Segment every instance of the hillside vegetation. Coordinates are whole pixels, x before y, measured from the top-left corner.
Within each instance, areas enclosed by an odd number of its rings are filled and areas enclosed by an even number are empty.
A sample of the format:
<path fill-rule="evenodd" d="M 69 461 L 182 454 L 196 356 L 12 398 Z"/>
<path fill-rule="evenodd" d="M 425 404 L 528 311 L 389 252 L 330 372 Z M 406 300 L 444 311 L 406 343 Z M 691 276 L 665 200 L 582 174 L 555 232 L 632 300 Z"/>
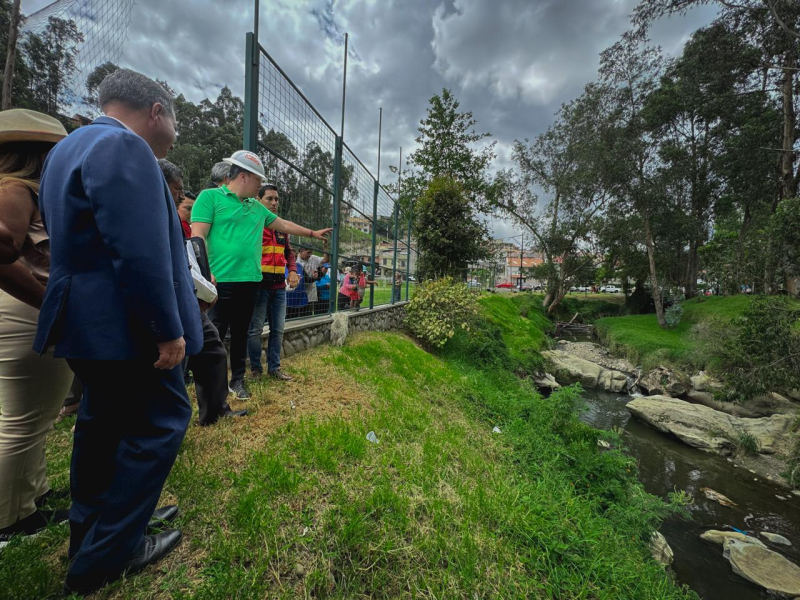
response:
<path fill-rule="evenodd" d="M 675 328 L 665 329 L 660 327 L 654 314 L 601 318 L 595 321 L 596 330 L 601 339 L 613 353 L 627 357 L 633 364 L 641 364 L 646 368 L 664 364 L 691 369 L 702 369 L 712 367 L 711 355 L 703 349 L 714 327 L 722 326 L 741 316 L 750 304 L 752 298 L 742 295 L 730 296 L 716 296 L 695 298 L 682 303 L 684 311 L 680 322 Z"/>

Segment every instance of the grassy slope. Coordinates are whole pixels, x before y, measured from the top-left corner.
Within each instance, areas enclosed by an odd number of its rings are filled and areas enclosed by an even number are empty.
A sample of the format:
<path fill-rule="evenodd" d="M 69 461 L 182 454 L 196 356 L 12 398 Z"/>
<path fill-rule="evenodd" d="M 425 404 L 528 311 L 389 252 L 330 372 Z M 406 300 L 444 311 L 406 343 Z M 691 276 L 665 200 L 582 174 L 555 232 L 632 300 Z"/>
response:
<path fill-rule="evenodd" d="M 669 363 L 679 367 L 687 367 L 701 369 L 709 366 L 692 332 L 694 327 L 715 320 L 724 322 L 729 321 L 742 314 L 751 300 L 748 296 L 738 295 L 729 297 L 717 296 L 692 299 L 683 303 L 684 309 L 683 318 L 677 327 L 667 330 L 660 328 L 654 314 L 603 318 L 595 321 L 598 333 L 612 351 L 626 356 L 633 362 L 648 367 L 663 363 Z"/>
<path fill-rule="evenodd" d="M 161 501 L 179 503 L 183 512 L 178 524 L 187 536 L 177 552 L 138 576 L 110 586 L 95 597 L 110 598 L 522 598 L 668 599 L 692 596 L 676 589 L 665 573 L 648 558 L 643 536 L 654 524 L 648 516 L 656 505 L 632 482 L 634 465 L 619 452 L 597 453 L 597 433 L 574 421 L 570 391 L 544 399 L 511 373 L 479 371 L 456 353 L 447 362 L 425 353 L 403 334 L 360 334 L 341 349 L 323 347 L 287 360 L 285 365 L 298 379 L 287 385 L 262 382 L 252 385 L 251 416 L 204 429 L 192 424 Z M 66 568 L 67 526 L 55 526 L 34 540 L 10 544 L 0 559 L 0 588 L 3 598 L 55 598 Z M 71 420 L 58 425 L 47 444 L 52 483 L 58 488 L 67 484 Z M 489 311 L 514 320 L 506 308 L 489 301 Z M 374 429 L 381 443 L 371 445 L 364 436 Z M 624 504 L 607 504 L 610 496 L 625 498 Z M 490 433 L 495 423 L 503 429 L 501 436 Z"/>

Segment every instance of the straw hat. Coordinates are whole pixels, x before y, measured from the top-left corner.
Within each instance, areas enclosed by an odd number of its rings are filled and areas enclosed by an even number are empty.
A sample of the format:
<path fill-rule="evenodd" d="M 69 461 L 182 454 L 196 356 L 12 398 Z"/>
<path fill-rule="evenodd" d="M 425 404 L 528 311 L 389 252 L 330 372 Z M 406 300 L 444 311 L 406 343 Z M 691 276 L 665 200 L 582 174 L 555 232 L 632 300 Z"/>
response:
<path fill-rule="evenodd" d="M 56 143 L 66 137 L 67 133 L 63 125 L 55 118 L 35 111 L 24 109 L 12 109 L 0 112 L 0 144 L 11 142 L 49 142 Z"/>

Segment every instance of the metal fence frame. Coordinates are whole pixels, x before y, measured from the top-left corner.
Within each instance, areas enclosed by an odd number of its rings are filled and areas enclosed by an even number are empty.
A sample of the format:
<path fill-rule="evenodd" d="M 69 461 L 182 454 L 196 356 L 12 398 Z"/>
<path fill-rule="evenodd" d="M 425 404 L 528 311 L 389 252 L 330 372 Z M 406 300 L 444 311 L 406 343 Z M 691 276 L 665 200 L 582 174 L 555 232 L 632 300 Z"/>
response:
<path fill-rule="evenodd" d="M 341 238 L 343 232 L 342 215 L 343 205 L 367 218 L 371 225 L 371 248 L 368 262 L 359 260 L 359 264 L 368 263 L 370 279 L 374 280 L 378 268 L 385 274 L 386 267 L 376 263 L 379 217 L 386 218 L 390 215 L 379 215 L 381 206 L 380 199 L 391 201 L 392 226 L 390 231 L 393 242 L 391 274 L 389 283 L 391 287 L 390 304 L 410 299 L 410 293 L 412 249 L 418 257 L 418 253 L 411 245 L 411 227 L 414 211 L 408 210 L 405 269 L 397 269 L 400 208 L 396 201 L 328 123 L 298 87 L 257 40 L 257 33 L 246 33 L 245 107 L 244 116 L 244 148 L 254 152 L 264 151 L 331 196 L 331 222 L 333 230 L 330 242 L 331 286 L 328 313 L 336 312 L 338 307 L 338 266 L 342 257 Z M 260 97 L 262 88 L 267 93 L 278 93 L 265 88 L 265 84 L 260 81 L 262 60 L 268 69 L 275 69 L 270 78 L 281 78 L 280 84 L 293 95 L 292 101 L 302 109 L 308 109 L 318 121 L 317 128 L 333 136 L 333 164 L 332 185 L 319 180 L 305 170 L 303 166 L 280 152 L 259 136 L 260 130 L 274 130 L 273 126 L 264 115 L 260 114 Z M 362 180 L 365 176 L 372 180 L 372 211 L 370 216 L 344 198 L 344 185 L 343 176 L 345 157 L 351 170 L 359 169 Z M 369 285 L 369 309 L 375 306 L 375 285 Z M 397 272 L 402 273 L 405 286 L 395 284 Z"/>

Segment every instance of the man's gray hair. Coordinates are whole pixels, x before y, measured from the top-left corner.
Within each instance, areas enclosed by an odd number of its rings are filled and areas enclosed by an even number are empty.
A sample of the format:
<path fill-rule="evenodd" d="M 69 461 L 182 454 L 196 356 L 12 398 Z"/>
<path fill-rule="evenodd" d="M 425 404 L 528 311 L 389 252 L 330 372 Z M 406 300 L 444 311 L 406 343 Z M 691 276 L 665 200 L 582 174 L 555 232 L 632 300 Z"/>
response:
<path fill-rule="evenodd" d="M 103 80 L 98 89 L 98 97 L 101 108 L 112 101 L 116 101 L 134 110 L 149 109 L 156 103 L 160 103 L 168 115 L 174 118 L 173 98 L 162 85 L 140 73 L 127 69 L 118 69 Z"/>
<path fill-rule="evenodd" d="M 177 182 L 178 180 L 183 178 L 181 169 L 173 163 L 165 159 L 159 159 L 158 164 L 162 171 L 167 182 L 170 183 Z"/>
<path fill-rule="evenodd" d="M 229 177 L 231 165 L 222 161 L 217 163 L 212 167 L 211 172 L 211 180 L 214 184 L 219 185 L 223 182 L 224 179 Z"/>

